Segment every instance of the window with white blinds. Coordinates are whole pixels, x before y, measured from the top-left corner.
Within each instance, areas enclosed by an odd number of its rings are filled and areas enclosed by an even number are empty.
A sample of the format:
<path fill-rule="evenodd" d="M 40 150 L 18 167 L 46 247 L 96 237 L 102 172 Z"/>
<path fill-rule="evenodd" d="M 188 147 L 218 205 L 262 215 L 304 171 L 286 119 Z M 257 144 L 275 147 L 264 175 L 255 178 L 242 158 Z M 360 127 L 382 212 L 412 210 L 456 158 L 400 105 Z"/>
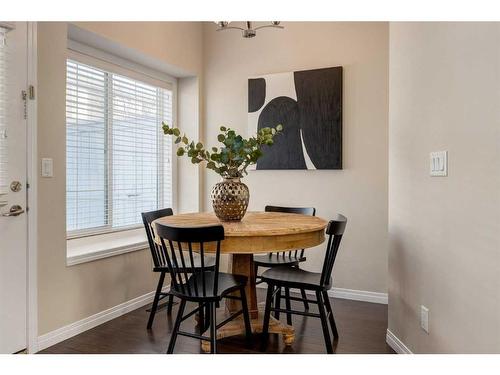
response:
<path fill-rule="evenodd" d="M 67 233 L 71 237 L 136 227 L 142 225 L 141 212 L 172 206 L 172 194 L 171 137 L 164 137 L 161 127 L 162 120 L 172 124 L 173 91 L 93 67 L 73 60 L 67 60 L 67 84 L 66 115 L 67 137 Z"/>
<path fill-rule="evenodd" d="M 8 193 L 8 185 L 7 142 L 7 90 L 8 86 L 7 79 L 7 55 L 8 57 L 7 48 L 7 29 L 0 27 L 0 203 L 4 201 L 3 197 Z"/>

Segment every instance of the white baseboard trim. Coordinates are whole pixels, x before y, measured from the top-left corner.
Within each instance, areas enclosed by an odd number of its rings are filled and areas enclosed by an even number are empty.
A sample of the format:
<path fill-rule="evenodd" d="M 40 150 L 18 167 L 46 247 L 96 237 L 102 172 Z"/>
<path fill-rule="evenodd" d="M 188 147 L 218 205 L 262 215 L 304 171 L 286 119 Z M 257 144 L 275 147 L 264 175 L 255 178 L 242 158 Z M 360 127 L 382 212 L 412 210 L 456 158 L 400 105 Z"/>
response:
<path fill-rule="evenodd" d="M 386 337 L 386 341 L 389 346 L 398 354 L 413 354 L 413 352 L 395 335 L 388 329 L 387 330 Z"/>
<path fill-rule="evenodd" d="M 38 351 L 40 351 L 79 334 L 95 327 L 134 310 L 144 306 L 152 302 L 155 294 L 155 292 L 153 291 L 105 310 L 88 317 L 55 330 L 38 337 Z M 169 287 L 168 285 L 167 287 L 163 288 L 163 291 L 168 291 Z"/>
<path fill-rule="evenodd" d="M 386 293 L 357 290 L 341 288 L 334 288 L 328 291 L 328 295 L 331 297 L 336 298 L 346 299 L 360 301 L 375 303 L 384 304 L 388 304 L 388 294 Z"/>
<path fill-rule="evenodd" d="M 341 288 L 334 288 L 328 291 L 328 295 L 333 298 L 336 298 L 352 300 L 367 302 L 383 304 L 388 304 L 388 294 L 386 293 L 375 292 L 358 290 Z M 267 284 L 263 283 L 257 285 L 262 288 L 267 288 Z M 306 291 L 307 294 L 314 294 L 314 292 L 310 291 Z"/>

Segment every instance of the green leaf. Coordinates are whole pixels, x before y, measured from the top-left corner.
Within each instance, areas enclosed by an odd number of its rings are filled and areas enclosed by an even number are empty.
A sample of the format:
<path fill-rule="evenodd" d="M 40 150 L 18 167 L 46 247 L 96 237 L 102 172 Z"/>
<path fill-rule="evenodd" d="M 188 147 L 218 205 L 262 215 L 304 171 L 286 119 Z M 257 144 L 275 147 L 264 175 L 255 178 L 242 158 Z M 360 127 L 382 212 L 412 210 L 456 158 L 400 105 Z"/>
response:
<path fill-rule="evenodd" d="M 179 128 L 171 127 L 166 123 L 162 121 L 162 127 L 164 134 L 175 136 L 175 144 L 184 144 L 175 151 L 179 157 L 187 154 L 193 164 L 198 164 L 206 160 L 206 168 L 214 171 L 224 177 L 242 177 L 246 175 L 248 166 L 256 163 L 259 158 L 263 156 L 263 151 L 274 144 L 274 137 L 282 131 L 283 127 L 280 123 L 275 127 L 265 127 L 258 130 L 256 135 L 247 139 L 236 133 L 236 131 L 224 126 L 220 127 L 221 134 L 218 134 L 217 139 L 224 146 L 208 148 L 212 151 L 206 150 L 202 142 L 198 142 L 190 141 L 185 133 L 181 135 Z"/>

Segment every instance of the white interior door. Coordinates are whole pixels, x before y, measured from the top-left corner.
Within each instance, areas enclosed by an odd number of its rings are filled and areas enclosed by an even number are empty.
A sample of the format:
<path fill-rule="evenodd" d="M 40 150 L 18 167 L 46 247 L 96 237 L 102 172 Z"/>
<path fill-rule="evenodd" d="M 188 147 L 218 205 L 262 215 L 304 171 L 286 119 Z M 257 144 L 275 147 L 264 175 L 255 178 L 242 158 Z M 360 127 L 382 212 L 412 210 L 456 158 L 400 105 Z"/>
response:
<path fill-rule="evenodd" d="M 21 93 L 27 91 L 27 24 L 22 22 L 14 23 L 0 23 L 0 353 L 13 353 L 27 348 L 27 213 L 25 212 L 27 199 L 26 183 L 27 179 L 27 124 L 25 112 L 25 101 Z"/>

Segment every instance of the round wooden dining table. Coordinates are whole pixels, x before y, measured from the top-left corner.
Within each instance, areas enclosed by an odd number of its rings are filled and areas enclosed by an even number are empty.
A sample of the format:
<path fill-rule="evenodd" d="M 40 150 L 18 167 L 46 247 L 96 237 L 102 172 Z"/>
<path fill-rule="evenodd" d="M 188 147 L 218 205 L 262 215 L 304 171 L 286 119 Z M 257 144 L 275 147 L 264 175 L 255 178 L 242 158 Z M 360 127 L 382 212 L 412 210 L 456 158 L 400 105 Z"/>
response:
<path fill-rule="evenodd" d="M 215 225 L 224 225 L 225 238 L 221 243 L 221 254 L 229 254 L 229 273 L 248 276 L 248 282 L 246 288 L 246 294 L 251 317 L 252 332 L 262 332 L 263 313 L 258 307 L 256 288 L 256 278 L 253 255 L 279 251 L 305 249 L 319 245 L 325 240 L 324 230 L 328 222 L 320 217 L 306 215 L 274 212 L 248 212 L 240 222 L 233 221 L 225 222 L 218 219 L 214 213 L 188 213 L 169 216 L 158 219 L 153 223 L 153 229 L 156 223 L 181 227 L 195 227 Z M 293 327 L 276 320 L 272 316 L 268 332 L 282 334 L 284 343 L 288 346 L 292 344 L 295 337 Z M 217 339 L 241 334 L 245 332 L 242 318 L 238 317 L 217 330 Z M 241 309 L 240 301 L 228 299 L 225 306 L 230 313 Z M 205 352 L 210 350 L 210 343 L 202 340 L 202 348 Z M 210 252 L 210 247 L 205 250 Z"/>

